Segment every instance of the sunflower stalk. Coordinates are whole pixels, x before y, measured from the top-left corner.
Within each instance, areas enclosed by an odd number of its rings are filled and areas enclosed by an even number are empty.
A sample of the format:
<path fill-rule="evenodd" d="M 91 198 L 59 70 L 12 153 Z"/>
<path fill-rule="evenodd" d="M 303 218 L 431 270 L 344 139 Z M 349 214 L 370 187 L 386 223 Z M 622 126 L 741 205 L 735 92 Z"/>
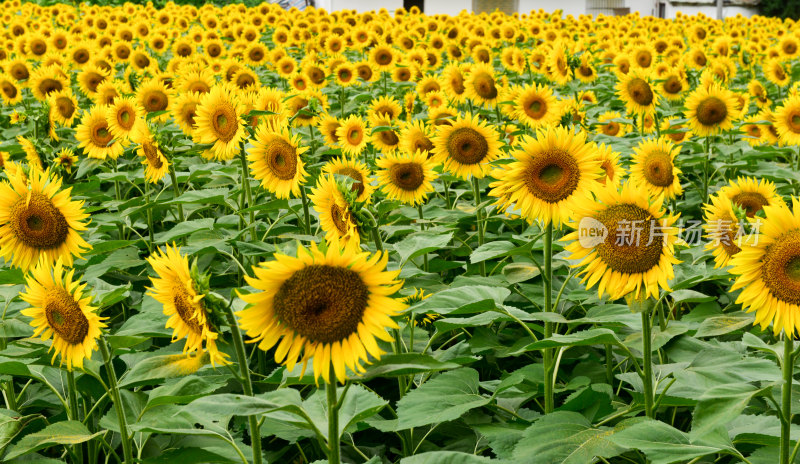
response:
<path fill-rule="evenodd" d="M 242 209 L 248 208 L 252 206 L 252 195 L 250 183 L 245 148 L 245 146 L 243 142 L 240 152 L 240 160 L 242 172 L 241 174 L 242 192 L 240 201 Z M 252 210 L 249 211 L 249 223 L 244 225 L 250 227 L 255 221 L 255 212 Z M 255 239 L 255 232 L 251 232 L 251 237 Z"/>
<path fill-rule="evenodd" d="M 418 206 L 418 211 L 420 222 L 420 229 L 424 231 L 426 226 L 421 222 L 424 221 L 423 206 L 421 202 Z M 428 256 L 426 252 L 423 256 L 423 268 L 426 273 L 429 269 Z"/>
<path fill-rule="evenodd" d="M 553 225 L 552 221 L 547 223 L 544 239 L 544 274 L 543 278 L 544 288 L 544 312 L 552 312 L 553 310 L 551 298 L 552 294 L 552 247 Z M 554 394 L 553 349 L 549 348 L 545 348 L 542 353 L 543 357 L 544 379 L 544 406 L 545 414 L 551 413 L 554 408 Z M 544 326 L 544 339 L 550 338 L 553 334 L 553 323 L 549 321 L 545 321 Z"/>
<path fill-rule="evenodd" d="M 485 240 L 483 225 L 483 211 L 481 207 L 481 199 L 479 181 L 477 177 L 473 177 L 472 181 L 473 185 L 473 191 L 476 210 L 476 225 L 478 236 L 479 247 L 483 245 Z M 486 276 L 486 264 L 484 260 L 479 263 L 481 276 Z"/>
<path fill-rule="evenodd" d="M 124 464 L 133 464 L 133 459 L 131 438 L 128 432 L 127 422 L 118 385 L 116 374 L 113 365 L 111 356 L 106 339 L 101 336 L 97 342 L 103 358 L 109 381 L 108 386 L 108 390 L 113 400 L 117 416 L 123 450 Z"/>
<path fill-rule="evenodd" d="M 341 464 L 341 446 L 339 432 L 339 411 L 343 397 L 337 401 L 337 385 L 335 379 L 335 373 L 333 367 L 331 367 L 331 375 L 332 382 L 326 383 L 326 388 L 328 420 L 328 441 L 327 445 L 328 455 L 328 460 L 329 464 Z"/>
<path fill-rule="evenodd" d="M 245 349 L 243 338 L 234 314 L 231 303 L 225 306 L 226 316 L 233 340 L 240 372 L 241 381 L 243 390 L 246 396 L 253 396 L 252 382 L 249 368 L 247 355 Z M 256 415 L 248 416 L 248 421 L 251 439 L 251 445 L 253 452 L 253 464 L 262 464 L 262 461 L 260 426 Z"/>
<path fill-rule="evenodd" d="M 780 454 L 780 464 L 790 464 L 791 443 L 791 438 L 790 434 L 791 428 L 791 407 L 794 357 L 793 352 L 794 345 L 792 336 L 784 332 L 784 350 L 782 362 L 783 384 L 781 391 L 782 395 L 781 408 L 782 412 L 781 429 Z"/>
<path fill-rule="evenodd" d="M 70 410 L 69 412 L 71 420 L 76 421 L 81 421 L 77 391 L 77 387 L 74 372 L 72 369 L 67 370 L 68 395 Z M 83 445 L 80 443 L 73 445 L 73 452 L 76 456 L 78 462 L 83 462 Z"/>
<path fill-rule="evenodd" d="M 300 186 L 303 210 L 304 216 L 304 231 L 306 235 L 311 235 L 309 206 L 304 184 Z"/>
<path fill-rule="evenodd" d="M 643 391 L 645 403 L 645 413 L 648 418 L 654 418 L 654 397 L 653 384 L 652 361 L 652 320 L 648 311 L 641 312 L 642 324 L 643 367 L 644 375 L 643 382 L 644 386 Z"/>

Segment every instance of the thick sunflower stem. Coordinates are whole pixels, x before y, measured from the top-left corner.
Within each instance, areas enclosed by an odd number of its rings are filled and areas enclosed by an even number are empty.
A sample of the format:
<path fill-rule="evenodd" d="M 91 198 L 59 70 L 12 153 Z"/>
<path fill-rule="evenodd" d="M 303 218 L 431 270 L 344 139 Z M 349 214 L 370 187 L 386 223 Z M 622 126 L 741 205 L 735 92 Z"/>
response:
<path fill-rule="evenodd" d="M 103 358 L 109 382 L 109 392 L 113 400 L 117 416 L 123 450 L 124 464 L 133 464 L 133 459 L 132 446 L 128 431 L 127 422 L 118 386 L 116 374 L 114 369 L 110 352 L 105 338 L 101 337 L 98 344 Z"/>
<path fill-rule="evenodd" d="M 226 317 L 231 333 L 239 367 L 242 386 L 245 396 L 253 396 L 253 391 L 247 355 L 245 349 L 243 338 L 231 306 L 229 304 L 226 308 Z M 251 445 L 253 452 L 253 464 L 262 464 L 261 438 L 259 422 L 257 416 L 251 414 L 248 419 L 251 441 Z"/>
<path fill-rule="evenodd" d="M 339 433 L 339 404 L 337 404 L 337 385 L 335 379 L 335 375 L 331 367 L 331 382 L 326 384 L 326 388 L 328 412 L 328 460 L 329 464 L 341 464 L 341 449 Z"/>
<path fill-rule="evenodd" d="M 547 224 L 544 239 L 544 274 L 543 278 L 544 286 L 544 312 L 552 312 L 552 246 L 553 226 L 552 222 Z M 545 413 L 551 413 L 554 408 L 554 394 L 553 349 L 547 348 L 543 349 L 544 385 L 544 393 Z M 544 338 L 546 339 L 551 337 L 553 333 L 553 323 L 545 320 L 544 327 Z"/>
<path fill-rule="evenodd" d="M 648 418 L 654 418 L 654 397 L 653 384 L 652 361 L 652 323 L 649 311 L 641 311 L 642 325 L 643 366 L 644 376 L 643 382 L 644 386 L 643 390 L 645 405 L 645 413 Z"/>
<path fill-rule="evenodd" d="M 448 181 L 444 180 L 443 181 L 444 190 L 445 196 L 445 200 L 447 208 L 450 209 L 452 208 L 450 201 L 449 189 L 449 185 Z"/>
<path fill-rule="evenodd" d="M 782 400 L 781 405 L 782 413 L 781 430 L 780 453 L 780 464 L 790 464 L 790 455 L 792 450 L 790 433 L 791 429 L 791 403 L 792 395 L 791 391 L 793 378 L 793 367 L 794 363 L 793 354 L 793 338 L 784 332 L 784 349 L 782 370 L 784 383 L 782 389 Z"/>
<path fill-rule="evenodd" d="M 310 221 L 310 217 L 308 201 L 307 195 L 305 190 L 305 186 L 301 185 L 300 187 L 304 216 L 304 231 L 306 235 L 311 235 Z"/>
<path fill-rule="evenodd" d="M 70 412 L 69 410 L 70 419 L 74 421 L 81 421 L 82 419 L 80 415 L 78 398 L 77 393 L 77 387 L 74 373 L 71 369 L 67 371 L 68 397 Z M 77 462 L 83 462 L 83 445 L 79 443 L 73 446 L 73 451 L 76 456 Z"/>
<path fill-rule="evenodd" d="M 145 179 L 145 201 L 147 210 L 146 215 L 149 238 L 149 245 L 148 250 L 152 253 L 154 249 L 154 240 L 153 217 L 152 208 L 150 208 L 150 189 L 149 182 Z"/>
<path fill-rule="evenodd" d="M 472 182 L 473 184 L 473 191 L 476 210 L 476 225 L 478 236 L 479 247 L 483 245 L 485 240 L 484 236 L 483 213 L 481 206 L 480 208 L 481 199 L 479 183 L 479 179 L 473 176 Z M 486 265 L 484 260 L 479 263 L 481 276 L 486 276 Z"/>
<path fill-rule="evenodd" d="M 181 194 L 176 175 L 173 161 L 169 166 L 169 172 L 175 198 L 178 198 Z M 185 222 L 185 218 L 183 209 L 182 204 L 178 203 L 177 204 L 178 218 L 181 223 Z"/>
<path fill-rule="evenodd" d="M 429 269 L 428 256 L 426 252 L 423 256 L 423 268 L 426 273 Z M 424 220 L 423 207 L 422 203 L 421 203 L 419 204 L 418 205 L 418 212 L 420 221 Z M 425 230 L 425 225 L 421 222 L 420 223 L 420 228 L 421 230 Z"/>
<path fill-rule="evenodd" d="M 120 184 L 116 176 L 118 172 L 118 164 L 116 158 L 112 162 L 112 167 L 114 178 L 115 197 L 118 204 L 117 209 L 122 200 L 121 189 Z M 125 239 L 123 229 L 122 223 L 117 223 L 118 229 L 119 239 L 121 240 Z"/>
<path fill-rule="evenodd" d="M 708 135 L 705 139 L 705 155 L 703 161 L 703 202 L 706 203 L 708 202 L 709 192 L 709 169 L 711 153 L 710 146 L 710 138 Z"/>
<path fill-rule="evenodd" d="M 241 176 L 242 190 L 242 197 L 241 199 L 242 209 L 248 208 L 252 206 L 252 195 L 245 149 L 243 144 L 239 155 L 242 172 Z M 249 213 L 249 223 L 245 225 L 250 227 L 255 221 L 255 213 L 251 210 Z M 251 237 L 255 237 L 255 233 L 251 231 Z"/>

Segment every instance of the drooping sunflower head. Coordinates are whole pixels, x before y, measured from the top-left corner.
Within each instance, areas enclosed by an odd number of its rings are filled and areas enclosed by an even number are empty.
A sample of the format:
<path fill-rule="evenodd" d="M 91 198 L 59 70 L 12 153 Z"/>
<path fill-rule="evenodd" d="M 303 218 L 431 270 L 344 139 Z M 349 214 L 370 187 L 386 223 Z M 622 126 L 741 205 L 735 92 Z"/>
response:
<path fill-rule="evenodd" d="M 595 155 L 595 144 L 586 141 L 586 134 L 559 126 L 539 130 L 534 138 L 526 137 L 520 142 L 518 150 L 512 153 L 516 161 L 497 168 L 491 175 L 497 180 L 491 183 L 489 195 L 498 198 L 497 205 L 503 211 L 514 205 L 530 223 L 537 220 L 558 225 L 567 220 L 573 209 L 590 198 L 591 192 L 599 187 L 600 169 L 600 161 Z"/>
<path fill-rule="evenodd" d="M 239 148 L 240 142 L 246 138 L 246 132 L 242 118 L 243 110 L 237 95 L 228 85 L 218 84 L 207 93 L 201 96 L 200 102 L 196 108 L 194 139 L 197 143 L 213 144 L 211 150 L 218 160 L 228 160 L 234 157 Z"/>
<path fill-rule="evenodd" d="M 576 210 L 574 218 L 570 224 L 575 230 L 561 239 L 568 244 L 564 247 L 570 254 L 569 259 L 579 261 L 575 266 L 580 268 L 588 289 L 598 284 L 598 294 L 601 298 L 607 294 L 613 301 L 629 294 L 636 298 L 658 297 L 659 287 L 669 291 L 668 281 L 674 277 L 673 265 L 679 262 L 674 255 L 674 245 L 678 238 L 678 228 L 674 225 L 679 217 L 667 215 L 662 208 L 662 198 L 653 200 L 648 193 L 627 182 L 619 190 L 611 185 L 597 191 L 596 200 L 588 202 Z"/>
<path fill-rule="evenodd" d="M 735 302 L 749 312 L 755 311 L 755 320 L 764 330 L 771 322 L 776 336 L 782 329 L 786 336 L 793 336 L 798 331 L 800 323 L 795 315 L 800 309 L 800 200 L 796 197 L 792 197 L 792 210 L 784 203 L 764 207 L 765 217 L 756 240 L 749 241 L 741 246 L 742 250 L 730 258 L 731 273 L 737 276 L 731 291 L 743 289 Z"/>
<path fill-rule="evenodd" d="M 351 207 L 344 194 L 344 187 L 339 183 L 333 174 L 319 176 L 316 186 L 309 197 L 313 204 L 314 209 L 319 213 L 320 226 L 325 233 L 325 238 L 329 245 L 345 248 L 358 248 L 360 244 L 360 237 L 357 224 L 352 212 Z"/>
<path fill-rule="evenodd" d="M 674 198 L 682 193 L 679 176 L 681 172 L 675 163 L 675 159 L 680 150 L 666 136 L 655 139 L 651 138 L 642 140 L 633 150 L 630 180 L 642 189 L 648 191 L 654 197 L 664 195 L 667 200 Z"/>
<path fill-rule="evenodd" d="M 708 242 L 705 246 L 705 250 L 711 250 L 715 261 L 715 268 L 725 267 L 733 256 L 741 251 L 742 241 L 739 220 L 734 211 L 734 205 L 726 195 L 718 194 L 710 196 L 710 203 L 703 205 L 704 221 L 703 228 Z"/>
<path fill-rule="evenodd" d="M 108 122 L 109 108 L 105 105 L 96 105 L 82 115 L 81 123 L 76 128 L 75 136 L 77 141 L 88 157 L 103 160 L 107 158 L 117 159 L 123 152 L 124 148 L 119 140 L 115 139 L 109 128 Z"/>
<path fill-rule="evenodd" d="M 617 94 L 625 103 L 628 113 L 639 115 L 652 112 L 658 101 L 658 97 L 649 81 L 649 77 L 647 72 L 638 69 L 631 71 L 627 74 L 621 77 L 617 87 Z"/>
<path fill-rule="evenodd" d="M 109 132 L 117 139 L 122 140 L 127 140 L 137 124 L 143 124 L 144 110 L 133 97 L 120 97 L 115 99 L 114 103 L 108 107 L 106 114 Z"/>
<path fill-rule="evenodd" d="M 687 98 L 685 105 L 687 109 L 686 116 L 695 134 L 701 136 L 715 135 L 721 131 L 731 129 L 733 119 L 736 114 L 736 102 L 729 90 L 717 85 L 713 85 L 709 88 L 699 87 Z"/>
<path fill-rule="evenodd" d="M 253 142 L 253 148 L 248 151 L 248 159 L 250 163 L 250 169 L 256 179 L 260 180 L 262 187 L 276 195 L 277 198 L 289 198 L 290 193 L 296 197 L 300 195 L 300 190 L 307 176 L 301 155 L 309 149 L 303 146 L 298 135 L 292 136 L 287 126 L 278 122 L 265 122 L 258 127 Z"/>
<path fill-rule="evenodd" d="M 63 262 L 59 258 L 54 264 L 42 258 L 26 277 L 27 284 L 26 291 L 19 296 L 32 307 L 22 310 L 22 314 L 32 318 L 31 325 L 34 329 L 34 336 L 47 340 L 52 338 L 51 349 L 54 353 L 51 363 L 57 355 L 61 355 L 60 364 L 66 364 L 68 370 L 82 367 L 84 359 L 90 359 L 93 350 L 97 349 L 97 341 L 105 325 L 102 318 L 97 313 L 97 308 L 91 305 L 91 296 L 84 295 L 86 286 L 74 278 L 74 270 L 65 270 Z"/>
<path fill-rule="evenodd" d="M 363 371 L 362 362 L 369 362 L 369 356 L 378 360 L 383 353 L 376 340 L 393 341 L 386 329 L 400 327 L 391 319 L 403 311 L 406 305 L 391 296 L 401 288 L 402 282 L 397 280 L 398 271 L 385 271 L 388 255 L 379 253 L 372 256 L 350 249 L 328 248 L 327 252 L 321 252 L 313 243 L 310 249 L 298 248 L 297 257 L 276 254 L 276 259 L 253 269 L 255 276 L 246 280 L 257 291 L 240 297 L 250 305 L 238 313 L 241 326 L 261 350 L 268 350 L 277 345 L 274 359 L 292 371 L 299 360 L 303 363 L 303 373 L 308 362 L 312 362 L 315 380 L 321 377 L 328 383 L 335 379 L 342 383 L 347 379 L 347 368 L 356 375 Z"/>
<path fill-rule="evenodd" d="M 386 155 L 377 160 L 377 165 L 382 169 L 377 172 L 378 183 L 388 198 L 412 205 L 424 203 L 428 195 L 435 190 L 432 183 L 439 176 L 434 170 L 437 164 L 433 159 L 428 159 L 426 152 L 418 151 L 411 153 L 399 152 Z"/>
<path fill-rule="evenodd" d="M 195 120 L 198 106 L 201 98 L 201 94 L 193 92 L 185 92 L 170 101 L 170 111 L 174 120 L 186 136 L 192 136 L 194 132 L 196 124 Z"/>
<path fill-rule="evenodd" d="M 741 177 L 720 189 L 720 195 L 724 195 L 732 201 L 734 205 L 744 209 L 748 218 L 753 218 L 767 206 L 775 206 L 783 203 L 783 199 L 778 195 L 775 184 L 765 179 L 757 180 L 751 177 Z"/>
<path fill-rule="evenodd" d="M 465 77 L 465 70 L 463 65 L 454 63 L 450 63 L 442 70 L 442 82 L 444 89 L 451 98 L 459 102 L 462 102 L 466 96 Z"/>
<path fill-rule="evenodd" d="M 33 169 L 43 170 L 44 166 L 40 155 L 32 141 L 25 137 L 20 135 L 21 136 L 17 136 L 17 141 L 20 145 L 26 155 L 26 160 L 30 168 Z"/>
<path fill-rule="evenodd" d="M 461 116 L 460 114 L 451 125 L 440 125 L 433 140 L 434 146 L 433 151 L 436 161 L 443 164 L 445 168 L 454 175 L 466 179 L 472 177 L 483 178 L 488 172 L 490 163 L 501 156 L 499 135 L 476 115 L 468 114 Z"/>
<path fill-rule="evenodd" d="M 208 311 L 203 301 L 205 295 L 198 291 L 198 284 L 189 265 L 187 257 L 181 254 L 180 249 L 173 245 L 159 249 L 147 259 L 157 276 L 151 278 L 152 288 L 148 288 L 148 294 L 163 305 L 163 314 L 169 317 L 165 327 L 173 329 L 173 341 L 186 337 L 183 353 L 199 351 L 208 351 L 212 364 L 227 364 L 226 355 L 218 350 L 216 343 L 219 335 L 209 322 Z"/>
<path fill-rule="evenodd" d="M 568 83 L 572 78 L 572 71 L 569 65 L 568 50 L 564 42 L 562 41 L 557 41 L 553 46 L 547 56 L 546 61 L 548 75 L 551 80 L 562 86 Z"/>
<path fill-rule="evenodd" d="M 88 214 L 82 209 L 82 202 L 71 200 L 70 189 L 61 190 L 61 177 L 46 171 L 32 169 L 27 177 L 22 169 L 6 170 L 8 181 L 0 183 L 0 255 L 14 267 L 19 267 L 24 271 L 29 269 L 42 259 L 50 266 L 60 258 L 65 265 L 71 266 L 74 256 L 78 257 L 91 246 L 80 237 L 80 232 L 86 230 Z"/>
<path fill-rule="evenodd" d="M 385 117 L 374 119 L 371 123 L 371 134 L 369 140 L 373 147 L 383 153 L 388 153 L 397 150 L 400 141 L 397 130 L 391 120 Z"/>

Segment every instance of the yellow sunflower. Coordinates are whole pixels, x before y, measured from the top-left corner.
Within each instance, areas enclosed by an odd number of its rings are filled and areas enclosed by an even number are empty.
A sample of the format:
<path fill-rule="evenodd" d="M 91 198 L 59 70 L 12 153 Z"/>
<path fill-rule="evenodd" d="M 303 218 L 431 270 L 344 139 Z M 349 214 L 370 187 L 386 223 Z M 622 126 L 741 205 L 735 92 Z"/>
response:
<path fill-rule="evenodd" d="M 107 158 L 116 159 L 123 153 L 124 149 L 120 141 L 114 138 L 109 129 L 108 121 L 109 108 L 105 105 L 96 105 L 84 113 L 80 123 L 75 130 L 75 138 L 88 157 L 104 160 Z"/>
<path fill-rule="evenodd" d="M 376 187 L 372 185 L 372 179 L 369 168 L 363 162 L 351 157 L 340 157 L 330 161 L 323 166 L 323 173 L 327 175 L 339 176 L 349 176 L 352 180 L 351 192 L 356 194 L 355 201 L 369 203 Z"/>
<path fill-rule="evenodd" d="M 195 120 L 196 116 L 196 111 L 201 99 L 201 94 L 193 92 L 185 92 L 170 101 L 170 105 L 169 109 L 175 122 L 180 127 L 184 134 L 191 137 L 194 132 L 196 124 Z"/>
<path fill-rule="evenodd" d="M 446 170 L 463 179 L 468 179 L 472 176 L 479 178 L 484 178 L 490 168 L 490 163 L 501 156 L 499 136 L 495 130 L 479 119 L 477 115 L 473 116 L 468 113 L 464 116 L 459 115 L 451 124 L 443 124 L 439 126 L 436 135 L 433 140 L 434 146 L 433 150 L 434 158 L 437 162 L 443 164 Z"/>
<path fill-rule="evenodd" d="M 303 365 L 303 374 L 308 362 L 312 362 L 315 380 L 321 377 L 330 384 L 332 375 L 343 384 L 347 377 L 347 369 L 357 375 L 364 371 L 361 362 L 369 362 L 369 357 L 379 359 L 383 352 L 375 340 L 393 341 L 386 329 L 399 327 L 391 318 L 400 314 L 406 307 L 400 300 L 390 297 L 402 287 L 402 282 L 396 279 L 400 271 L 385 271 L 389 254 L 378 253 L 374 255 L 331 247 L 323 254 L 313 243 L 310 249 L 298 248 L 296 257 L 276 254 L 274 260 L 253 268 L 255 277 L 247 277 L 248 284 L 256 289 L 256 293 L 239 296 L 250 305 L 238 313 L 241 327 L 258 345 L 259 349 L 266 351 L 277 345 L 274 359 L 292 371 L 299 359 Z"/>
<path fill-rule="evenodd" d="M 779 204 L 783 204 L 783 199 L 778 195 L 775 184 L 765 179 L 757 180 L 751 177 L 741 177 L 734 181 L 730 181 L 729 185 L 723 186 L 718 193 L 725 196 L 737 206 L 744 209 L 748 218 L 754 218 L 756 214 L 767 206 L 775 206 Z"/>
<path fill-rule="evenodd" d="M 55 154 L 54 163 L 55 165 L 59 166 L 63 169 L 68 173 L 72 173 L 72 168 L 77 164 L 78 158 L 70 148 L 62 148 L 59 152 Z"/>
<path fill-rule="evenodd" d="M 679 176 L 682 172 L 675 164 L 675 158 L 681 149 L 676 146 L 667 138 L 663 136 L 657 139 L 651 138 L 640 141 L 633 150 L 630 181 L 643 190 L 647 190 L 653 198 L 664 194 L 666 201 L 674 198 L 682 193 Z"/>
<path fill-rule="evenodd" d="M 599 116 L 596 129 L 596 133 L 614 137 L 623 137 L 629 130 L 631 125 L 616 121 L 615 120 L 624 118 L 619 112 L 611 111 L 607 111 Z"/>
<path fill-rule="evenodd" d="M 224 160 L 232 159 L 236 155 L 241 143 L 246 139 L 246 132 L 242 118 L 242 109 L 238 98 L 230 88 L 224 85 L 217 85 L 207 93 L 202 95 L 200 102 L 196 109 L 196 114 L 195 118 L 196 126 L 193 136 L 196 143 L 213 144 L 211 150 L 217 159 Z"/>
<path fill-rule="evenodd" d="M 785 99 L 780 107 L 773 112 L 775 119 L 774 125 L 780 135 L 781 141 L 787 145 L 800 145 L 800 94 L 794 94 Z"/>
<path fill-rule="evenodd" d="M 156 183 L 162 180 L 168 174 L 170 163 L 162 152 L 150 131 L 146 123 L 142 122 L 135 126 L 130 136 L 131 141 L 139 146 L 136 153 L 142 158 L 142 164 L 144 168 L 144 176 L 147 181 L 151 183 Z"/>
<path fill-rule="evenodd" d="M 514 111 L 512 116 L 529 127 L 535 129 L 541 127 L 556 125 L 560 120 L 560 114 L 558 101 L 554 95 L 551 88 L 545 85 L 535 85 L 523 87 L 514 100 Z"/>
<path fill-rule="evenodd" d="M 731 258 L 741 251 L 742 239 L 739 229 L 739 221 L 733 209 L 733 203 L 726 195 L 711 195 L 709 204 L 703 205 L 704 221 L 703 228 L 705 232 L 705 237 L 708 241 L 704 249 L 712 251 L 715 262 L 715 268 L 721 268 L 727 266 Z"/>
<path fill-rule="evenodd" d="M 791 210 L 784 204 L 764 206 L 766 217 L 756 240 L 743 244 L 742 250 L 731 258 L 731 273 L 737 276 L 731 290 L 742 290 L 735 302 L 749 312 L 755 312 L 755 323 L 760 324 L 763 331 L 772 322 L 775 335 L 783 330 L 786 336 L 793 337 L 800 325 L 800 319 L 796 316 L 800 310 L 800 244 L 800 201 L 794 196 Z"/>
<path fill-rule="evenodd" d="M 433 136 L 433 132 L 429 125 L 426 125 L 424 121 L 417 119 L 402 124 L 399 136 L 400 140 L 398 147 L 399 150 L 406 153 L 414 153 L 417 151 L 421 151 L 430 157 L 434 146 L 432 140 Z"/>
<path fill-rule="evenodd" d="M 50 120 L 59 124 L 64 127 L 71 127 L 72 124 L 77 114 L 78 104 L 77 100 L 70 89 L 64 89 L 60 91 L 51 93 L 48 98 L 49 112 Z"/>
<path fill-rule="evenodd" d="M 733 127 L 733 119 L 736 115 L 736 102 L 731 91 L 715 84 L 708 88 L 698 87 L 686 100 L 685 105 L 687 109 L 686 116 L 694 134 L 701 136 L 710 136 Z"/>
<path fill-rule="evenodd" d="M 106 113 L 108 128 L 109 132 L 118 140 L 128 140 L 132 131 L 137 124 L 143 124 L 144 110 L 133 97 L 119 97 L 115 99 L 113 104 L 109 105 Z"/>
<path fill-rule="evenodd" d="M 65 364 L 70 372 L 74 367 L 82 368 L 84 359 L 90 359 L 93 351 L 98 348 L 97 341 L 106 325 L 102 321 L 106 319 L 97 315 L 97 308 L 91 305 L 92 296 L 84 295 L 87 284 L 80 284 L 79 280 L 74 280 L 74 270 L 65 270 L 61 258 L 54 264 L 43 259 L 38 262 L 27 276 L 25 293 L 20 294 L 21 299 L 32 307 L 20 311 L 22 314 L 33 319 L 30 324 L 34 329 L 34 336 L 46 340 L 53 338 L 51 348 L 54 352 L 51 364 L 59 354 L 61 364 Z"/>
<path fill-rule="evenodd" d="M 9 181 L 0 183 L 0 256 L 12 265 L 26 271 L 42 260 L 48 265 L 52 265 L 60 258 L 66 266 L 72 266 L 74 256 L 78 257 L 92 247 L 79 234 L 87 228 L 89 214 L 84 212 L 82 201 L 73 201 L 70 195 L 71 188 L 61 190 L 62 181 L 60 177 L 47 171 L 32 169 L 27 177 L 22 169 L 5 170 Z"/>
<path fill-rule="evenodd" d="M 678 118 L 669 118 L 662 121 L 660 128 L 661 133 L 670 139 L 674 143 L 679 144 L 691 138 L 692 133 L 685 123 L 677 121 Z"/>
<path fill-rule="evenodd" d="M 69 78 L 59 66 L 55 65 L 49 66 L 42 66 L 31 73 L 30 77 L 28 81 L 28 85 L 33 95 L 37 100 L 46 101 L 48 96 L 53 93 L 60 91 L 69 87 Z"/>
<path fill-rule="evenodd" d="M 673 265 L 679 263 L 674 254 L 674 246 L 678 238 L 678 228 L 674 225 L 679 217 L 667 215 L 662 208 L 663 196 L 652 200 L 647 192 L 636 187 L 631 183 L 624 183 L 619 191 L 611 186 L 596 191 L 596 200 L 585 202 L 575 211 L 574 221 L 569 224 L 575 229 L 561 240 L 568 243 L 564 249 L 570 253 L 569 260 L 580 261 L 574 267 L 582 267 L 580 274 L 584 275 L 583 281 L 589 289 L 597 283 L 599 298 L 607 294 L 612 301 L 629 294 L 639 299 L 659 296 L 659 287 L 669 291 L 668 281 L 674 277 Z"/>
<path fill-rule="evenodd" d="M 140 105 L 148 114 L 155 113 L 161 113 L 157 116 L 151 116 L 158 121 L 166 121 L 169 117 L 169 113 L 162 113 L 168 110 L 174 93 L 161 81 L 157 78 L 153 78 L 141 84 L 136 91 L 136 98 Z"/>
<path fill-rule="evenodd" d="M 465 96 L 478 104 L 488 105 L 490 108 L 496 104 L 499 93 L 499 84 L 495 77 L 493 68 L 490 64 L 484 63 L 478 63 L 471 66 L 464 82 Z"/>
<path fill-rule="evenodd" d="M 355 156 L 360 155 L 363 150 L 366 146 L 368 141 L 368 137 L 366 133 L 366 127 L 364 121 L 356 115 L 350 115 L 345 119 L 340 121 L 340 125 L 336 130 L 336 135 L 343 153 Z"/>
<path fill-rule="evenodd" d="M 617 94 L 625 104 L 628 113 L 638 115 L 648 114 L 653 111 L 658 102 L 658 96 L 649 82 L 649 77 L 646 71 L 639 69 L 631 70 L 628 74 L 621 76 L 616 88 Z"/>
<path fill-rule="evenodd" d="M 253 146 L 248 152 L 247 158 L 250 162 L 250 169 L 255 179 L 260 180 L 263 188 L 273 193 L 278 198 L 284 199 L 289 198 L 290 193 L 296 197 L 300 196 L 302 186 L 307 176 L 301 155 L 307 151 L 308 147 L 303 146 L 300 137 L 291 135 L 287 126 L 283 124 L 266 122 L 259 126 L 252 142 Z"/>
<path fill-rule="evenodd" d="M 22 90 L 14 80 L 9 76 L 3 73 L 0 73 L 0 96 L 5 104 L 9 106 L 13 106 L 21 101 L 23 96 Z"/>
<path fill-rule="evenodd" d="M 620 153 L 613 151 L 612 147 L 604 144 L 598 144 L 595 156 L 600 162 L 600 166 L 602 173 L 598 180 L 601 184 L 612 185 L 617 189 L 627 173 L 620 163 Z"/>
<path fill-rule="evenodd" d="M 360 236 L 349 205 L 342 192 L 342 188 L 333 175 L 323 175 L 318 178 L 316 186 L 309 197 L 313 203 L 315 209 L 319 214 L 320 226 L 325 233 L 326 242 L 333 247 L 341 246 L 343 248 L 358 248 L 360 244 Z"/>
<path fill-rule="evenodd" d="M 26 160 L 30 168 L 35 168 L 41 170 L 45 169 L 41 157 L 32 141 L 23 136 L 18 136 L 16 138 L 26 155 Z"/>
<path fill-rule="evenodd" d="M 426 153 L 419 150 L 413 153 L 401 153 L 387 154 L 376 161 L 377 165 L 381 169 L 376 173 L 379 185 L 388 198 L 412 205 L 420 204 L 426 201 L 428 194 L 435 191 L 432 183 L 439 177 L 434 170 L 437 164 L 434 160 L 428 158 Z"/>
<path fill-rule="evenodd" d="M 203 351 L 203 343 L 210 356 L 211 365 L 228 363 L 225 353 L 220 353 L 215 343 L 219 336 L 208 321 L 208 311 L 203 302 L 204 294 L 199 292 L 198 285 L 189 266 L 188 260 L 174 244 L 171 248 L 168 244 L 163 249 L 159 249 L 147 259 L 158 277 L 150 277 L 153 287 L 149 288 L 147 294 L 163 305 L 163 314 L 169 317 L 165 327 L 173 329 L 173 342 L 186 337 L 186 342 L 183 349 L 184 353 Z"/>
<path fill-rule="evenodd" d="M 371 125 L 371 129 L 370 142 L 377 151 L 384 153 L 392 152 L 396 150 L 400 141 L 397 131 L 393 126 L 392 121 L 385 117 L 383 118 L 377 118 Z"/>
<path fill-rule="evenodd" d="M 491 183 L 489 195 L 498 199 L 496 204 L 502 212 L 514 206 L 530 222 L 538 220 L 546 224 L 552 222 L 557 226 L 566 221 L 577 206 L 589 200 L 591 193 L 599 187 L 600 169 L 600 161 L 595 155 L 595 144 L 586 141 L 586 133 L 573 131 L 560 126 L 542 129 L 537 132 L 536 137 L 523 137 L 516 151 L 512 152 L 515 161 L 498 167 L 491 175 L 497 180 Z"/>

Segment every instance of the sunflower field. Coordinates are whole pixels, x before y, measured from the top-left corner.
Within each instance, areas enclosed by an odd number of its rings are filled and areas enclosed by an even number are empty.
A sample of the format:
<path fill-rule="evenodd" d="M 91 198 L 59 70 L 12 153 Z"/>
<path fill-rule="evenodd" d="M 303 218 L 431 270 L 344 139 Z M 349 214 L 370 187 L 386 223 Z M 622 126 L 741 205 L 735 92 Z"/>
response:
<path fill-rule="evenodd" d="M 0 461 L 7 463 L 366 463 L 441 464 L 522 463 L 710 463 L 786 464 L 800 461 L 800 384 L 795 378 L 800 349 L 800 180 L 800 30 L 793 21 L 762 17 L 575 17 L 552 13 L 427 16 L 416 10 L 366 12 L 282 9 L 277 5 L 178 6 L 57 4 L 45 7 L 13 0 L 2 2 L 0 45 L 0 393 Z"/>

